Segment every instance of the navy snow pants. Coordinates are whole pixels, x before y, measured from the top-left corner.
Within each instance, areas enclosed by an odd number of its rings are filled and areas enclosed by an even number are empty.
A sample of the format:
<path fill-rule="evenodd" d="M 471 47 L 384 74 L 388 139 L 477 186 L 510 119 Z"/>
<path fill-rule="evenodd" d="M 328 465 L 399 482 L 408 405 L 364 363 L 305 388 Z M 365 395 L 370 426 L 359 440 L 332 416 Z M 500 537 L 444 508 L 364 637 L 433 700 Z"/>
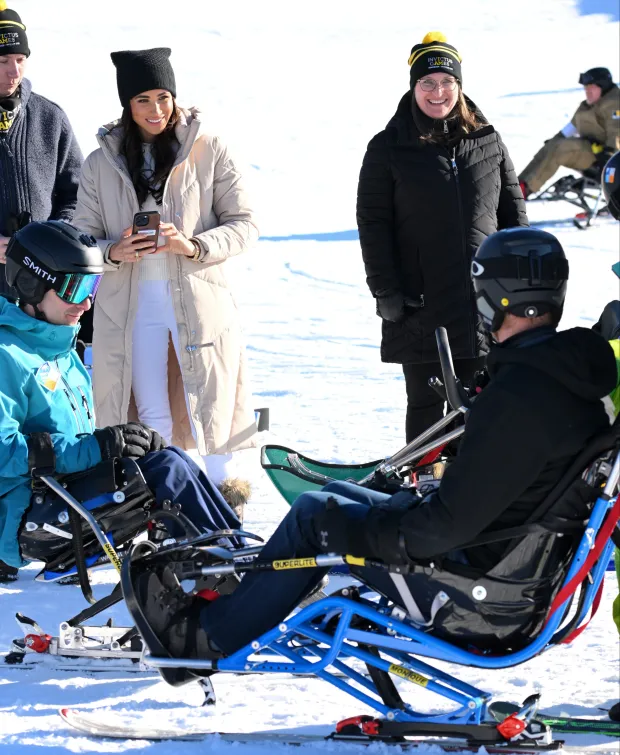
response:
<path fill-rule="evenodd" d="M 246 574 L 233 594 L 220 597 L 201 611 L 201 624 L 214 644 L 226 654 L 231 654 L 275 626 L 287 616 L 312 589 L 316 587 L 328 570 L 305 568 L 270 572 L 251 572 Z M 348 520 L 363 520 L 372 506 L 386 501 L 391 495 L 367 489 L 351 483 L 335 482 L 327 484 L 320 492 L 302 493 L 261 551 L 260 559 L 267 561 L 286 558 L 300 558 L 333 551 L 327 548 L 321 532 L 320 520 L 329 498 L 335 498 L 344 509 Z"/>
<path fill-rule="evenodd" d="M 203 534 L 224 529 L 240 529 L 240 521 L 224 499 L 218 489 L 192 459 L 181 450 L 175 447 L 170 447 L 164 450 L 151 453 L 137 461 L 148 486 L 153 493 L 159 506 L 166 500 L 180 505 L 181 511 Z M 165 524 L 172 537 L 184 537 L 185 532 L 180 524 L 166 519 Z"/>

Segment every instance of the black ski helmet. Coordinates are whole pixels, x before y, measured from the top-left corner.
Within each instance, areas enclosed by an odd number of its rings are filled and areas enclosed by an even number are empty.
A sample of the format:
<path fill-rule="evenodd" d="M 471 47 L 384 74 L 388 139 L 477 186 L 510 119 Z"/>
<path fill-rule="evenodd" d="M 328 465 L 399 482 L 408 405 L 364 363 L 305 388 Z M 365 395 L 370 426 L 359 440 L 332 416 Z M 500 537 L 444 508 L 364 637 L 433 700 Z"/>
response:
<path fill-rule="evenodd" d="M 611 214 L 616 220 L 620 220 L 620 150 L 610 158 L 603 169 L 601 180 L 601 187 L 608 207 Z"/>
<path fill-rule="evenodd" d="M 63 221 L 30 222 L 13 235 L 7 247 L 6 256 L 6 279 L 8 284 L 15 287 L 19 295 L 20 302 L 35 306 L 39 304 L 48 290 L 53 289 L 63 297 L 68 285 L 72 288 L 78 287 L 89 276 L 101 276 L 103 272 L 103 255 L 94 238 Z"/>
<path fill-rule="evenodd" d="M 500 328 L 506 313 L 525 318 L 532 318 L 551 313 L 557 321 L 561 317 L 566 292 L 569 268 L 563 248 L 556 237 L 545 231 L 524 227 L 500 230 L 489 236 L 480 246 L 472 262 L 472 275 L 478 310 L 486 329 L 494 333 Z"/>
<path fill-rule="evenodd" d="M 581 86 L 586 86 L 594 84 L 600 87 L 604 95 L 608 90 L 612 88 L 614 82 L 610 70 L 604 67 L 594 67 L 580 74 L 578 82 Z"/>

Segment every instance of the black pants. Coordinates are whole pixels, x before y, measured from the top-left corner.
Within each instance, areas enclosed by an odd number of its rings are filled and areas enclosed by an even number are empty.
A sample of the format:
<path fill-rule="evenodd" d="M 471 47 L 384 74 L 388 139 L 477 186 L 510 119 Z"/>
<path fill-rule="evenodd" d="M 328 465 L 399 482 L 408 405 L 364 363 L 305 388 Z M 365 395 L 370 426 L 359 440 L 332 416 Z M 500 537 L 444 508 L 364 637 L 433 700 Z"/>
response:
<path fill-rule="evenodd" d="M 444 416 L 444 402 L 434 389 L 429 386 L 428 382 L 431 377 L 436 376 L 441 379 L 442 375 L 440 362 L 417 364 L 403 364 L 403 371 L 406 383 L 407 401 L 406 426 L 406 442 L 408 443 Z M 484 357 L 477 358 L 453 360 L 456 375 L 464 385 L 470 384 L 476 372 L 483 369 L 485 361 Z"/>

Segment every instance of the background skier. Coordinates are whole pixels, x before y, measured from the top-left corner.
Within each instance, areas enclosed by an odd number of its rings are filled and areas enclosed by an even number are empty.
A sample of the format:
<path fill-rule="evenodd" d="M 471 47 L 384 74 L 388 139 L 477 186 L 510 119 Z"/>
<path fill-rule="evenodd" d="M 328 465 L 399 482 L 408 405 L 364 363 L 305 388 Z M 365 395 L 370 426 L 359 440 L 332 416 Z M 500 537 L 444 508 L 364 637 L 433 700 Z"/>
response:
<path fill-rule="evenodd" d="M 599 66 L 579 75 L 579 84 L 583 86 L 586 98 L 579 106 L 570 122 L 557 134 L 546 142 L 519 176 L 520 186 L 526 199 L 533 193 L 537 193 L 561 166 L 578 171 L 598 180 L 602 168 L 611 155 L 620 148 L 620 90 L 613 81 L 610 70 Z"/>

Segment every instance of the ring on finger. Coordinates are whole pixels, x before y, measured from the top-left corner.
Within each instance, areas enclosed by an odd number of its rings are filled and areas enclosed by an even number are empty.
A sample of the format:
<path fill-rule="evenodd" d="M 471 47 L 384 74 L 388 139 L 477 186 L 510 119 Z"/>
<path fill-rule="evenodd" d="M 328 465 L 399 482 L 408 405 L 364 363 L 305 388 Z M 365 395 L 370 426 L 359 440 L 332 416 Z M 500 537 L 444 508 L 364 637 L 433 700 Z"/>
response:
<path fill-rule="evenodd" d="M 136 251 L 135 254 L 135 259 L 138 260 L 139 260 L 139 252 Z"/>

